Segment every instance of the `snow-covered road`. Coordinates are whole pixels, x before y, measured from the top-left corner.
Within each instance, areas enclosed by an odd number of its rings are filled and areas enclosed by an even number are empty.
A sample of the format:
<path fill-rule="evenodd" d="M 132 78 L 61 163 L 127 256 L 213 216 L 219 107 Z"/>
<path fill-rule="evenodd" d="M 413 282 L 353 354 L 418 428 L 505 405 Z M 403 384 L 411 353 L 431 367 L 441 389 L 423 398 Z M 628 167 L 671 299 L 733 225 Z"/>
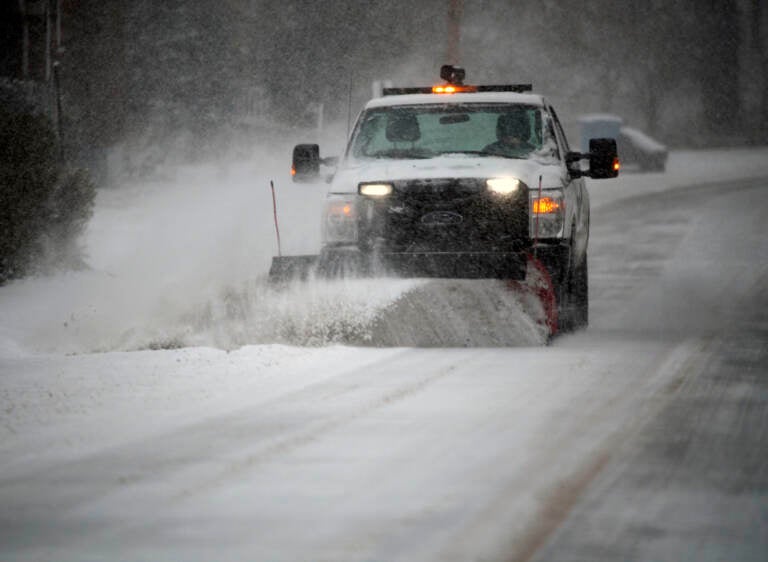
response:
<path fill-rule="evenodd" d="M 214 194 L 186 176 L 165 181 L 188 191 L 189 204 L 179 206 L 172 192 L 129 191 L 103 194 L 88 243 L 96 271 L 16 283 L 0 289 L 0 556 L 4 560 L 366 560 L 531 560 L 538 552 L 548 560 L 598 558 L 602 533 L 590 525 L 613 523 L 607 540 L 621 559 L 633 559 L 632 550 L 622 549 L 621 525 L 647 524 L 667 491 L 656 485 L 637 503 L 621 486 L 629 460 L 653 460 L 639 445 L 648 431 L 691 432 L 691 427 L 657 426 L 679 405 L 699 423 L 742 438 L 743 425 L 711 417 L 684 399 L 689 388 L 701 394 L 714 386 L 701 383 L 738 348 L 741 368 L 755 375 L 736 384 L 758 426 L 735 454 L 767 459 L 766 329 L 764 288 L 768 285 L 768 248 L 763 230 L 768 219 L 768 150 L 673 153 L 668 174 L 628 175 L 615 182 L 592 183 L 591 325 L 588 330 L 540 347 L 532 325 L 518 324 L 510 335 L 520 347 L 364 347 L 325 345 L 341 327 L 354 333 L 370 311 L 363 296 L 376 295 L 378 308 L 417 288 L 419 282 L 387 282 L 341 288 L 352 304 L 339 311 L 332 287 L 277 294 L 247 281 L 263 273 L 272 245 L 252 242 L 269 238 L 269 220 L 247 221 L 246 200 L 258 209 L 264 198 L 245 189 L 236 170 Z M 725 538 L 683 532 L 690 528 L 719 529 L 716 512 L 705 518 L 699 506 L 717 491 L 704 488 L 689 509 L 676 505 L 677 537 L 636 559 L 683 560 L 704 540 L 721 545 Z M 765 462 L 744 473 L 729 513 L 749 505 L 764 519 L 741 531 L 740 553 L 755 553 L 768 532 Z M 317 200 L 285 200 L 286 217 L 301 221 Z M 704 455 L 710 442 L 700 437 L 696 449 L 702 473 L 718 467 Z M 258 342 L 288 341 L 300 331 L 311 347 Z M 210 223 L 199 217 L 221 210 L 229 220 Z M 569 554 L 575 537 L 586 537 L 577 556 Z M 264 327 L 290 317 L 279 333 Z M 299 251 L 305 235 L 286 240 Z M 668 455 L 659 461 L 674 467 L 680 460 Z M 639 531 L 625 540 L 644 540 Z M 215 259 L 216 269 L 199 265 Z"/>

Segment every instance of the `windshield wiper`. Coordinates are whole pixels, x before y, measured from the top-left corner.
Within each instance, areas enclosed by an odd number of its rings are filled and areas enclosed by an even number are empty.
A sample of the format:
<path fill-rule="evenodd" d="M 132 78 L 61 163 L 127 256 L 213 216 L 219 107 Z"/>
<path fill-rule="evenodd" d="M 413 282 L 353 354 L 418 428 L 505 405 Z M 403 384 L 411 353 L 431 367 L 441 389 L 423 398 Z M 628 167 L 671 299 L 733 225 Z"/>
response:
<path fill-rule="evenodd" d="M 434 153 L 417 148 L 415 149 L 394 149 L 382 150 L 367 154 L 364 155 L 371 158 L 384 159 L 426 159 L 434 157 Z"/>
<path fill-rule="evenodd" d="M 482 156 L 489 157 L 498 157 L 510 159 L 523 159 L 523 157 L 518 156 L 506 155 L 498 153 L 485 151 L 469 150 L 453 150 L 451 151 L 446 151 L 439 153 L 439 155 L 452 154 L 466 154 Z"/>

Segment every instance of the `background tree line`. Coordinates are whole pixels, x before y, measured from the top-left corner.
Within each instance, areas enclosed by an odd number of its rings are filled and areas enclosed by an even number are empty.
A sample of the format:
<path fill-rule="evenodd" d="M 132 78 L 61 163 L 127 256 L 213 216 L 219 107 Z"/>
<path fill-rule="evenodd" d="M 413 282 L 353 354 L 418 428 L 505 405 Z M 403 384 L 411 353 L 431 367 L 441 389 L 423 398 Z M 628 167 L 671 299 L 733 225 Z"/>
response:
<path fill-rule="evenodd" d="M 449 0 L 367 2 L 299 0 L 164 0 L 61 0 L 64 53 L 60 56 L 68 150 L 93 163 L 108 148 L 129 138 L 134 146 L 156 147 L 183 130 L 185 151 L 202 152 L 223 133 L 242 124 L 254 107 L 268 119 L 288 127 L 310 123 L 314 104 L 323 103 L 327 120 L 346 119 L 350 97 L 353 114 L 370 95 L 370 83 L 378 79 L 425 84 L 433 81 L 446 56 Z M 472 81 L 529 81 L 558 105 L 566 121 L 586 112 L 612 111 L 670 144 L 690 146 L 766 142 L 767 108 L 765 13 L 759 0 L 650 0 L 638 4 L 610 0 L 464 0 L 459 56 Z"/>
<path fill-rule="evenodd" d="M 55 268 L 77 269 L 85 266 L 79 238 L 91 216 L 95 197 L 95 187 L 87 171 L 73 166 L 62 157 L 61 147 L 51 120 L 39 102 L 39 96 L 25 84 L 0 78 L 0 285 L 11 279 Z"/>

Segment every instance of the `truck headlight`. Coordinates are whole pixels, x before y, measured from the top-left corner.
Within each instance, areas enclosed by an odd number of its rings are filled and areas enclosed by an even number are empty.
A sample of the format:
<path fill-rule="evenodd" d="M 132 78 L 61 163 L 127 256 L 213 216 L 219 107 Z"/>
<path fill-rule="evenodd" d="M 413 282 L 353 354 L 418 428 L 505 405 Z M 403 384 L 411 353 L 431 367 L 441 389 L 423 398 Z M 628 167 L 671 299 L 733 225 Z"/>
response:
<path fill-rule="evenodd" d="M 324 211 L 323 232 L 323 240 L 327 243 L 355 243 L 358 239 L 358 219 L 357 200 L 356 196 L 335 196 L 331 195 L 326 202 Z"/>
<path fill-rule="evenodd" d="M 551 238 L 561 236 L 564 222 L 565 210 L 565 201 L 562 193 L 556 192 L 542 193 L 540 198 L 538 193 L 532 192 L 530 198 L 530 234 L 531 238 Z"/>
<path fill-rule="evenodd" d="M 393 190 L 392 184 L 386 183 L 359 183 L 358 190 L 361 195 L 372 197 L 385 197 L 391 194 Z"/>
<path fill-rule="evenodd" d="M 498 195 L 509 195 L 516 192 L 519 188 L 520 182 L 517 178 L 511 177 L 501 177 L 497 178 L 491 178 L 486 181 L 487 188 L 491 192 Z"/>

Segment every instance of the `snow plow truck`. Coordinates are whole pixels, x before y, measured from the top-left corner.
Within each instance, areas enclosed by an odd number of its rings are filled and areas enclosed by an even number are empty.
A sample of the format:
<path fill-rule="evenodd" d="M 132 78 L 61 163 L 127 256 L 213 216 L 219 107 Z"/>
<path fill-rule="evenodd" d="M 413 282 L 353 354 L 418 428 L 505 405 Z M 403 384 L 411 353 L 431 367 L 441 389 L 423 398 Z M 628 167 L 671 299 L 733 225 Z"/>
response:
<path fill-rule="evenodd" d="M 524 283 L 532 270 L 545 273 L 548 294 L 555 305 L 559 331 L 568 331 L 588 324 L 588 277 L 587 254 L 590 221 L 589 196 L 583 178 L 616 178 L 619 168 L 615 139 L 591 138 L 587 154 L 571 150 L 555 110 L 543 96 L 531 93 L 531 84 L 466 85 L 464 69 L 445 64 L 441 70 L 442 84 L 424 87 L 384 88 L 382 97 L 370 100 L 359 115 L 342 158 L 321 158 L 318 144 L 298 144 L 293 150 L 291 174 L 294 182 L 320 182 L 322 169 L 331 169 L 330 186 L 322 217 L 322 249 L 318 256 L 280 256 L 273 259 L 269 280 L 278 281 L 312 274 L 323 277 L 368 276 L 431 277 L 462 279 L 505 279 L 512 285 Z"/>

